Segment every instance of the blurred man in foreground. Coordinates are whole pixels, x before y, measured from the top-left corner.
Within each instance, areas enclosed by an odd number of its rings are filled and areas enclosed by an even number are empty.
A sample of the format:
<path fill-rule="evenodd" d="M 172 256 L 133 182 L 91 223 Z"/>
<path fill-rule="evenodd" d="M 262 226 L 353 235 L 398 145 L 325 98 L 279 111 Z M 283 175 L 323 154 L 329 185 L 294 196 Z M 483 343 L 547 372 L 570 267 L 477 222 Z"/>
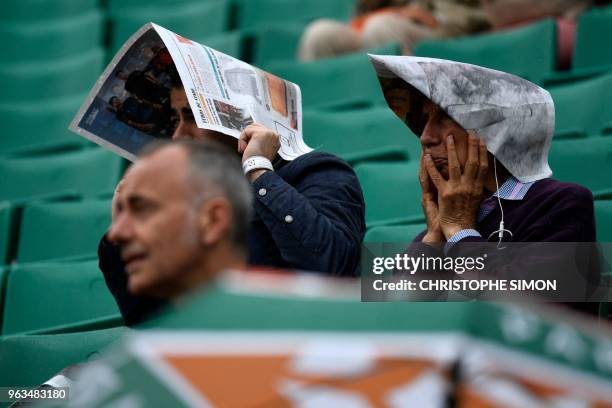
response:
<path fill-rule="evenodd" d="M 177 144 L 161 145 L 146 150 L 128 171 L 116 201 L 117 210 L 107 237 L 121 247 L 121 257 L 126 265 L 128 290 L 133 293 L 153 296 L 164 299 L 172 299 L 187 293 L 215 277 L 219 272 L 229 269 L 244 269 L 246 265 L 247 241 L 247 227 L 251 212 L 252 196 L 248 184 L 244 178 L 238 161 L 228 149 L 215 143 L 182 142 Z"/>

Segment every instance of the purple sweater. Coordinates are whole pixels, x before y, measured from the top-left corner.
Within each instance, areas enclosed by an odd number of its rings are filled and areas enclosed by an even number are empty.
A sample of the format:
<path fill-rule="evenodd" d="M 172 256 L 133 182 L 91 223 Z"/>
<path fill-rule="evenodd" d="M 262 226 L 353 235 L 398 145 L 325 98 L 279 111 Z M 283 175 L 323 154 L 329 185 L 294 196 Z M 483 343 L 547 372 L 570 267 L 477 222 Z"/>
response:
<path fill-rule="evenodd" d="M 577 184 L 561 182 L 550 178 L 535 182 L 522 200 L 502 200 L 505 228 L 513 232 L 513 237 L 505 236 L 504 242 L 596 242 L 596 236 L 593 197 L 589 190 Z M 475 229 L 480 233 L 482 237 L 467 236 L 462 239 L 444 254 L 441 248 L 437 248 L 420 243 L 426 231 L 420 232 L 405 252 L 412 256 L 426 255 L 431 257 L 440 256 L 456 257 L 463 256 L 473 256 L 479 243 L 487 242 L 487 237 L 499 228 L 501 213 L 496 199 L 486 199 L 482 205 L 495 205 L 494 209 L 476 225 Z M 536 260 L 532 253 L 525 257 L 513 258 L 509 263 L 507 257 L 499 260 L 510 277 L 517 277 L 527 272 L 526 264 L 531 267 L 536 264 L 551 266 L 551 261 L 559 265 L 568 261 L 560 254 L 558 259 L 551 260 L 549 255 Z M 582 261 L 587 267 L 590 282 L 597 282 L 599 277 L 598 264 L 592 264 L 593 254 L 586 254 Z M 574 304 L 573 308 L 594 313 L 598 303 Z M 469 242 L 477 245 L 465 247 L 460 244 Z M 496 262 L 490 258 L 488 262 Z"/>

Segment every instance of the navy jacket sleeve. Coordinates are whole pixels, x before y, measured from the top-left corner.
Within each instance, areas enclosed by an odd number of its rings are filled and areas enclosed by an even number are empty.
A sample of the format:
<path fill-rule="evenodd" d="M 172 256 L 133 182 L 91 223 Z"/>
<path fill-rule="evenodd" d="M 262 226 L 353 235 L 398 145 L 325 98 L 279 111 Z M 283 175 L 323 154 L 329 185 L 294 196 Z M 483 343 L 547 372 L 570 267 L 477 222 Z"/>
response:
<path fill-rule="evenodd" d="M 365 230 L 365 206 L 362 192 L 357 177 L 349 165 L 335 156 L 324 153 L 314 152 L 298 158 L 280 170 L 281 175 L 274 172 L 266 172 L 253 183 L 255 198 L 255 211 L 269 230 L 284 260 L 294 268 L 321 272 L 333 275 L 354 276 L 359 274 L 360 248 Z"/>

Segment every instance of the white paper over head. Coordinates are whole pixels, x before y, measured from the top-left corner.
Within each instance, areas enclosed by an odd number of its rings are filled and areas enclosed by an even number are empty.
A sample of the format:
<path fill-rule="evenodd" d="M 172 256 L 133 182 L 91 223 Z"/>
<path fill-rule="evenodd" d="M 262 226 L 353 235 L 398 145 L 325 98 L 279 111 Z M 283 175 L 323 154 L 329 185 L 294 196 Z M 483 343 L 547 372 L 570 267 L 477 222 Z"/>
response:
<path fill-rule="evenodd" d="M 549 177 L 553 174 L 548 163 L 548 155 L 554 130 L 554 105 L 550 94 L 545 90 L 526 80 L 507 73 L 469 64 L 440 59 L 405 56 L 369 55 L 382 86 L 389 79 L 400 78 L 442 109 L 465 130 L 472 130 L 486 142 L 487 148 L 509 171 L 512 175 L 522 182 L 530 182 Z M 410 118 L 401 118 L 419 136 L 418 125 L 411 122 Z"/>
<path fill-rule="evenodd" d="M 279 135 L 281 147 L 278 153 L 284 160 L 291 160 L 313 150 L 303 142 L 301 95 L 299 86 L 211 48 L 185 38 L 153 23 L 148 23 L 129 38 L 106 68 L 70 125 L 71 130 L 133 161 L 144 146 L 157 139 L 171 139 L 178 119 L 171 109 L 171 90 L 182 84 L 197 127 L 216 131 L 237 139 L 244 128 L 255 122 L 270 128 Z"/>

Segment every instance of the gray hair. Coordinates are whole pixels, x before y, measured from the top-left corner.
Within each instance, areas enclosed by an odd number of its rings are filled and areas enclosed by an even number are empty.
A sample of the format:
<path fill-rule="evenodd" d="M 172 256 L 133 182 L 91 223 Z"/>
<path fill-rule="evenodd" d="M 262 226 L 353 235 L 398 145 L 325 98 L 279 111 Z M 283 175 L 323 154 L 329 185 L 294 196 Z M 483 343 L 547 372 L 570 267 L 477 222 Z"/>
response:
<path fill-rule="evenodd" d="M 232 219 L 231 238 L 236 248 L 247 252 L 249 227 L 253 209 L 253 195 L 251 186 L 247 179 L 244 175 L 240 161 L 236 153 L 219 142 L 209 141 L 177 140 L 179 141 L 158 141 L 148 144 L 139 154 L 140 158 L 149 156 L 167 146 L 178 146 L 184 149 L 188 154 L 190 170 L 189 175 L 198 193 L 195 199 L 195 205 L 199 205 L 211 197 L 210 193 L 221 194 L 231 203 L 232 211 Z"/>

